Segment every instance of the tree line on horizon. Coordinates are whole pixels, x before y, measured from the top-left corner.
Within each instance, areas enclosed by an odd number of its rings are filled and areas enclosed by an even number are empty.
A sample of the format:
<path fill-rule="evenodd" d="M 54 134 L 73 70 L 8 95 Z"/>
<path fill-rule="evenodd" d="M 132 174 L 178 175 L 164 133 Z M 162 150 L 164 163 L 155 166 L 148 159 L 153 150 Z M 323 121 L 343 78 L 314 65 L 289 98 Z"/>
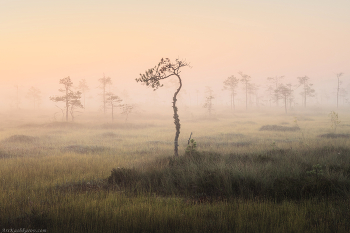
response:
<path fill-rule="evenodd" d="M 283 83 L 284 76 L 276 76 L 266 78 L 267 85 L 263 96 L 268 98 L 268 102 L 271 107 L 273 102 L 276 107 L 280 107 L 281 102 L 286 114 L 293 104 L 295 104 L 295 92 L 301 88 L 300 94 L 302 98 L 302 106 L 306 108 L 309 97 L 315 97 L 316 92 L 308 76 L 297 77 L 297 84 L 293 85 L 290 83 Z M 76 113 L 80 113 L 80 110 L 85 108 L 86 104 L 86 94 L 90 89 L 85 79 L 80 80 L 77 87 L 73 87 L 73 83 L 69 76 L 59 80 L 59 84 L 64 86 L 58 90 L 62 95 L 48 97 L 52 102 L 65 104 L 63 108 L 55 104 L 56 107 L 60 109 L 66 121 L 68 121 L 69 115 L 73 122 Z M 261 90 L 261 86 L 253 82 L 251 76 L 242 72 L 238 72 L 239 76 L 231 75 L 223 81 L 223 90 L 228 91 L 230 96 L 230 107 L 232 111 L 236 111 L 237 100 L 237 96 L 239 88 L 245 93 L 242 96 L 246 110 L 255 103 L 257 107 L 264 104 L 260 103 L 262 96 L 258 94 L 258 90 Z M 113 84 L 111 78 L 104 76 L 98 79 L 100 86 L 97 88 L 101 89 L 102 103 L 102 109 L 104 114 L 110 109 L 113 121 L 116 108 L 122 109 L 122 113 L 126 115 L 126 121 L 134 106 L 130 104 L 122 104 L 122 98 L 111 91 L 107 91 L 107 87 Z M 204 103 L 202 107 L 207 109 L 208 114 L 211 115 L 213 110 L 213 101 L 215 98 L 214 92 L 210 86 L 206 86 L 204 93 Z M 28 91 L 26 96 L 32 103 L 33 109 L 38 109 L 41 99 L 41 91 L 37 88 L 32 86 Z M 341 77 L 345 74 L 337 72 L 336 77 L 337 86 L 336 91 L 336 106 L 339 107 L 339 101 L 341 97 L 348 102 L 349 100 L 345 98 L 348 93 L 342 86 L 342 82 Z M 17 94 L 16 97 L 16 108 L 19 108 L 18 85 L 16 85 Z M 197 106 L 198 104 L 198 96 L 199 90 L 196 90 L 197 98 Z M 152 85 L 156 87 L 157 83 Z M 159 87 L 163 86 L 159 84 Z"/>

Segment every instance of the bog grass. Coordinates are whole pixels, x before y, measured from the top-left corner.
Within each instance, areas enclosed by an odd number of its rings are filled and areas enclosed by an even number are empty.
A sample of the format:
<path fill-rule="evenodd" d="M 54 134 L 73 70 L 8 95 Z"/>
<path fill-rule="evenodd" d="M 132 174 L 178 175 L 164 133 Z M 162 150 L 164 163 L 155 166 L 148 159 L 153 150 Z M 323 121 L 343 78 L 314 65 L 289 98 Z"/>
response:
<path fill-rule="evenodd" d="M 300 130 L 266 131 L 258 130 L 265 125 L 295 127 L 295 115 L 273 117 L 264 113 L 237 113 L 235 117 L 228 115 L 216 116 L 216 120 L 198 119 L 182 119 L 179 151 L 183 151 L 178 159 L 173 157 L 174 127 L 170 118 L 129 119 L 130 124 L 90 121 L 75 123 L 49 122 L 20 122 L 9 127 L 4 124 L 0 133 L 0 229 L 16 228 L 45 229 L 49 232 L 350 232 L 350 143 L 347 137 L 319 137 L 331 132 L 327 115 L 310 115 L 296 114 Z M 339 114 L 342 120 L 337 134 L 349 134 L 349 116 Z M 196 151 L 185 153 L 190 132 L 197 143 Z"/>

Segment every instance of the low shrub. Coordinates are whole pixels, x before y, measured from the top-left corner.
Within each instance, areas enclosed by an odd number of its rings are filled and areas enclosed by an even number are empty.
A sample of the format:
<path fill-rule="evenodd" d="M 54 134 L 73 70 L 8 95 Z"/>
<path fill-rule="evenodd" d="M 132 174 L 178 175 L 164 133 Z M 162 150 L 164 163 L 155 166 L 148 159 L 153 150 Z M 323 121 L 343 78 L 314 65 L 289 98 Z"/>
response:
<path fill-rule="evenodd" d="M 24 135 L 13 135 L 8 138 L 4 139 L 3 142 L 10 143 L 32 143 L 38 140 L 36 137 Z"/>
<path fill-rule="evenodd" d="M 266 125 L 262 126 L 259 130 L 260 131 L 298 131 L 301 129 L 297 126 L 289 127 L 285 126 L 273 125 Z"/>
<path fill-rule="evenodd" d="M 350 176 L 346 179 L 337 179 L 330 176 L 326 176 L 326 167 L 318 165 L 314 165 L 306 163 L 296 163 L 299 168 L 299 173 L 279 173 L 278 177 L 272 174 L 277 171 L 272 168 L 280 161 L 281 155 L 289 156 L 293 153 L 289 150 L 284 151 L 278 150 L 259 154 L 231 155 L 227 156 L 214 153 L 191 151 L 187 150 L 185 155 L 177 157 L 171 157 L 159 159 L 156 166 L 152 165 L 143 167 L 143 170 L 134 168 L 133 169 L 125 168 L 113 169 L 108 181 L 109 185 L 115 185 L 125 190 L 131 190 L 138 192 L 153 192 L 162 195 L 178 195 L 189 196 L 196 199 L 226 199 L 234 197 L 245 198 L 256 198 L 256 197 L 279 201 L 288 200 L 297 200 L 313 198 L 344 197 L 349 195 L 350 185 Z M 266 170 L 261 175 L 254 175 L 248 172 L 242 172 L 239 167 L 235 166 L 237 163 L 244 164 L 249 164 L 249 166 L 269 166 L 270 170 Z M 342 173 L 348 174 L 349 167 L 340 167 Z"/>
<path fill-rule="evenodd" d="M 329 134 L 325 134 L 319 135 L 319 137 L 324 138 L 350 138 L 350 134 L 343 134 L 331 133 L 327 133 Z"/>
<path fill-rule="evenodd" d="M 48 128 L 82 128 L 85 127 L 81 124 L 74 122 L 63 122 L 65 121 L 59 122 L 60 121 L 55 121 L 53 122 L 52 122 L 42 125 L 43 127 Z"/>
<path fill-rule="evenodd" d="M 138 171 L 134 169 L 122 168 L 116 168 L 118 169 L 113 169 L 110 176 L 108 178 L 108 183 L 110 184 L 117 185 L 120 187 L 130 187 L 132 186 L 141 179 L 142 179 L 141 173 Z"/>
<path fill-rule="evenodd" d="M 118 134 L 111 132 L 106 132 L 101 135 L 103 138 L 114 138 L 118 137 Z"/>
<path fill-rule="evenodd" d="M 82 154 L 93 153 L 97 153 L 102 152 L 108 149 L 107 147 L 99 146 L 88 146 L 74 145 L 70 145 L 72 146 L 67 146 L 63 148 L 62 149 L 63 152 L 72 152 Z"/>

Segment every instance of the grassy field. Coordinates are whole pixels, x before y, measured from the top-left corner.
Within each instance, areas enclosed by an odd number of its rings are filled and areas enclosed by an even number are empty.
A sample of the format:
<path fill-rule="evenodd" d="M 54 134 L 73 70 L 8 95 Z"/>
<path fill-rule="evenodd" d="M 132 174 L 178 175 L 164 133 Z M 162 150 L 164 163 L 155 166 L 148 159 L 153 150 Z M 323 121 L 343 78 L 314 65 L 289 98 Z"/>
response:
<path fill-rule="evenodd" d="M 142 120 L 132 117 L 125 124 L 122 119 L 112 124 L 108 119 L 101 121 L 96 116 L 86 117 L 75 123 L 43 120 L 34 117 L 20 118 L 2 116 L 0 136 L 0 229 L 44 229 L 48 232 L 350 232 L 350 114 L 339 112 L 340 123 L 335 134 L 332 129 L 328 111 L 319 111 L 311 112 L 295 112 L 288 115 L 262 112 L 246 112 L 218 114 L 214 117 L 181 117 L 181 130 L 179 146 L 180 158 L 173 158 L 173 143 L 175 131 L 171 116 L 165 117 L 143 116 Z M 197 147 L 186 151 L 188 138 L 191 133 Z"/>

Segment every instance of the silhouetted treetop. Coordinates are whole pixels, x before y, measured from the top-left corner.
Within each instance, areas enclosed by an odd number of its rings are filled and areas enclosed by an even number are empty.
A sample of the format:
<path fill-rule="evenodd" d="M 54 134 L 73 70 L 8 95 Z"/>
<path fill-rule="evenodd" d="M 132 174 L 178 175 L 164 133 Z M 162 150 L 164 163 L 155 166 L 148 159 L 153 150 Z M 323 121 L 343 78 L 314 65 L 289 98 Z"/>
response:
<path fill-rule="evenodd" d="M 176 59 L 174 64 L 171 62 L 169 58 L 162 58 L 160 62 L 153 68 L 147 70 L 144 74 L 140 74 L 140 78 L 136 78 L 136 82 L 141 82 L 148 86 L 152 87 L 155 90 L 159 89 L 158 88 L 163 86 L 163 84 L 160 84 L 160 80 L 162 80 L 174 75 L 179 76 L 181 67 L 190 66 L 187 62 L 182 60 Z"/>

